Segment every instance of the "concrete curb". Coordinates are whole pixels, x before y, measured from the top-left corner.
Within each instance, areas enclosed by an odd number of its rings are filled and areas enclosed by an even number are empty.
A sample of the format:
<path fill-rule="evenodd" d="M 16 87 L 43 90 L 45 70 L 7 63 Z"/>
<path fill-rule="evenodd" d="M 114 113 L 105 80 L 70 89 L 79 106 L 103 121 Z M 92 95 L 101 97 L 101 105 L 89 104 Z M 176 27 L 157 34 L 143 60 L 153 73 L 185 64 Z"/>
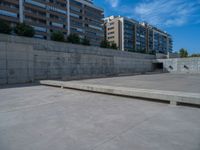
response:
<path fill-rule="evenodd" d="M 178 103 L 185 103 L 189 104 L 200 105 L 200 94 L 196 93 L 192 93 L 169 91 L 156 90 L 146 89 L 129 88 L 125 87 L 120 87 L 108 86 L 91 84 L 79 83 L 70 82 L 60 81 L 46 80 L 44 81 L 40 81 L 40 84 L 44 85 L 61 87 L 62 88 L 67 88 L 86 91 L 102 93 L 116 95 L 125 96 L 142 98 L 149 99 L 157 100 L 162 101 L 168 101 L 171 103 L 169 104 L 175 105 Z"/>

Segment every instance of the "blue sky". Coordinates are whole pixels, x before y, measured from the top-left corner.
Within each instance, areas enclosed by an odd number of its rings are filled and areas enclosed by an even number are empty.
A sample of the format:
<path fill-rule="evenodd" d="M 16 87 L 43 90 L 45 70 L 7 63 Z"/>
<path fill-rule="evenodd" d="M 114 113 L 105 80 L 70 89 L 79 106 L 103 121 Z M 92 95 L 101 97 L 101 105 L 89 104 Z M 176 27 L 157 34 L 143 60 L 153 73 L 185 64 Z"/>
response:
<path fill-rule="evenodd" d="M 174 52 L 182 48 L 186 48 L 191 53 L 200 53 L 200 0 L 94 0 L 95 4 L 105 9 L 105 16 L 116 15 L 126 16 L 141 21 L 145 21 L 151 24 L 156 26 L 172 35 L 174 42 Z"/>

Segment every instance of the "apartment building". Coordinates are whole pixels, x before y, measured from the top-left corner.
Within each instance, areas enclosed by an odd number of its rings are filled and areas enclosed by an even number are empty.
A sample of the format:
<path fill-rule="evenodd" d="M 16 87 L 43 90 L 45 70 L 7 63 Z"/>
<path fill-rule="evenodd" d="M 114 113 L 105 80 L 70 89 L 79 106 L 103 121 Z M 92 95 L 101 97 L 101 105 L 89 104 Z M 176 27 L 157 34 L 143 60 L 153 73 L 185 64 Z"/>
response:
<path fill-rule="evenodd" d="M 74 33 L 78 34 L 81 38 L 85 38 L 89 39 L 92 45 L 98 46 L 102 40 L 104 36 L 103 26 L 104 10 L 94 5 L 93 0 L 0 0 L 0 19 L 10 22 L 14 26 L 16 23 L 23 22 L 30 25 L 34 28 L 36 32 L 35 37 L 45 39 L 50 39 L 50 33 L 57 30 L 63 32 L 65 36 L 69 35 L 70 33 Z"/>
<path fill-rule="evenodd" d="M 112 43 L 112 42 L 116 43 L 119 49 L 123 51 L 143 52 L 150 53 L 162 53 L 166 54 L 168 52 L 172 52 L 173 45 L 171 36 L 165 32 L 161 30 L 146 23 L 141 23 L 133 19 L 131 19 L 124 17 L 119 17 L 112 16 L 104 19 L 105 37 L 108 41 Z"/>

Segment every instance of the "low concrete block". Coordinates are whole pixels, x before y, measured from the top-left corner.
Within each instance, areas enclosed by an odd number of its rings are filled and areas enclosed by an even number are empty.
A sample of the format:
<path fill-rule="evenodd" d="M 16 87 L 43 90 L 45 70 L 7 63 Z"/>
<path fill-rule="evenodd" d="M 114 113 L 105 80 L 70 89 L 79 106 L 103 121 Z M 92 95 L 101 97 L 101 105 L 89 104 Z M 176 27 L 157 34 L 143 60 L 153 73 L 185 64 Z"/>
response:
<path fill-rule="evenodd" d="M 102 93 L 115 95 L 126 96 L 142 98 L 149 99 L 165 101 L 169 101 L 171 104 L 176 105 L 178 102 L 192 104 L 200 105 L 200 94 L 198 93 L 177 92 L 171 91 L 152 90 L 148 89 L 126 88 L 128 87 L 117 87 L 100 85 L 88 84 L 80 84 L 71 82 L 57 81 L 53 81 L 50 80 L 46 81 L 40 81 L 41 84 L 44 85 L 54 86 L 67 88 L 81 90 L 93 92 L 97 92 Z"/>

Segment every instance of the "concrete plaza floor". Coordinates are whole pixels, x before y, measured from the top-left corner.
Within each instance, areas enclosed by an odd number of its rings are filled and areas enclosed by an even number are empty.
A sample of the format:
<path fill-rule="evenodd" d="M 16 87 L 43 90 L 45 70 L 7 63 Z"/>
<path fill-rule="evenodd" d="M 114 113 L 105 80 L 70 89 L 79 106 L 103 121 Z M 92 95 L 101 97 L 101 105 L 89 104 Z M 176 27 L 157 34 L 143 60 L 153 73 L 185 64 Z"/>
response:
<path fill-rule="evenodd" d="M 87 80 L 73 81 L 75 83 L 82 83 L 93 84 L 102 85 L 122 87 L 128 87 L 146 89 L 164 90 L 171 91 L 178 91 L 196 93 L 200 93 L 200 74 L 176 74 L 165 73 L 161 74 L 150 74 L 144 75 L 126 76 L 109 78 L 91 79 Z"/>
<path fill-rule="evenodd" d="M 137 99 L 120 97 L 79 91 L 42 86 L 30 86 L 26 87 L 6 88 L 0 90 L 0 150 L 200 150 L 200 109 L 180 106 L 173 106 L 166 104 L 147 101 L 142 101 Z"/>

